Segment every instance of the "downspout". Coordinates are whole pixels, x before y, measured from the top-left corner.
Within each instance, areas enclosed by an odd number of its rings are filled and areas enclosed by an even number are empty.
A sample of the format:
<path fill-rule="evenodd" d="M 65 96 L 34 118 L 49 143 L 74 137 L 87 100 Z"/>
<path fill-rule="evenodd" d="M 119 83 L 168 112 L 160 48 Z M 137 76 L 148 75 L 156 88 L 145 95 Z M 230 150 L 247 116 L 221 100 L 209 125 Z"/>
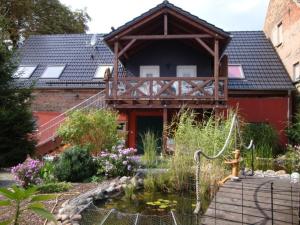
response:
<path fill-rule="evenodd" d="M 288 107 L 287 114 L 288 128 L 290 127 L 291 117 L 291 90 L 288 90 Z"/>

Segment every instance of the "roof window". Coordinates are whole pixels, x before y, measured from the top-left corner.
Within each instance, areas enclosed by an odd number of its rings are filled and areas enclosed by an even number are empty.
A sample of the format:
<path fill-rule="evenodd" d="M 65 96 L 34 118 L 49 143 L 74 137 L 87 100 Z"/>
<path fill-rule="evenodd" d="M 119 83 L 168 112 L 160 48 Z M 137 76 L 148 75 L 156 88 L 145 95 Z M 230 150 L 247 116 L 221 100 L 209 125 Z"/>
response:
<path fill-rule="evenodd" d="M 243 70 L 242 65 L 228 65 L 228 77 L 232 79 L 243 79 L 245 78 Z"/>
<path fill-rule="evenodd" d="M 37 66 L 26 66 L 23 65 L 19 66 L 17 70 L 14 72 L 13 77 L 14 78 L 30 78 L 30 77 L 33 73 L 35 70 Z"/>
<path fill-rule="evenodd" d="M 64 65 L 57 65 L 53 66 L 47 66 L 47 67 L 41 76 L 41 78 L 59 78 L 65 67 Z"/>
<path fill-rule="evenodd" d="M 109 69 L 111 73 L 113 66 L 114 65 L 101 65 L 99 66 L 98 67 L 95 73 L 94 78 L 104 78 L 105 72 L 108 68 Z"/>

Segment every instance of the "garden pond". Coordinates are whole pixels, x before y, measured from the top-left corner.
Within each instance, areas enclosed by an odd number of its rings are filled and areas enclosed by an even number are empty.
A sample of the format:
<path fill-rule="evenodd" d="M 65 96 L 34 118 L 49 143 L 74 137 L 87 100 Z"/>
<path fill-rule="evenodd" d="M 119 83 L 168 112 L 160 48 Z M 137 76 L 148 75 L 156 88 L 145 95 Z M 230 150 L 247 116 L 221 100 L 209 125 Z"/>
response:
<path fill-rule="evenodd" d="M 137 214 L 139 214 L 139 224 L 148 225 L 162 224 L 166 225 L 173 224 L 175 218 L 178 224 L 193 225 L 199 224 L 201 214 L 197 215 L 197 216 L 192 213 L 195 208 L 195 201 L 196 197 L 195 194 L 185 193 L 173 193 L 151 192 L 142 191 L 135 194 L 129 199 L 125 196 L 113 198 L 103 201 L 95 202 L 95 209 L 87 210 L 83 213 L 83 220 L 81 224 L 87 225 L 96 224 L 118 224 L 123 225 L 136 224 Z M 203 212 L 206 210 L 209 204 L 209 199 L 202 199 Z M 105 218 L 108 222 L 101 223 Z"/>

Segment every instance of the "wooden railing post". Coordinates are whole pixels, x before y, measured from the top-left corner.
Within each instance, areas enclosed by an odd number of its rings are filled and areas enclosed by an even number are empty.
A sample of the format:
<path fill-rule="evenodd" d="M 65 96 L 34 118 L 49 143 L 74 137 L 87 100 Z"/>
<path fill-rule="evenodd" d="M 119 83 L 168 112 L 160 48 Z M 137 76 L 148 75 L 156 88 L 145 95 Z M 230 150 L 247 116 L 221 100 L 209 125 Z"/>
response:
<path fill-rule="evenodd" d="M 218 103 L 219 97 L 219 43 L 218 39 L 215 39 L 214 44 L 214 78 L 215 84 L 214 82 L 215 95 L 215 99 Z"/>
<path fill-rule="evenodd" d="M 117 98 L 118 80 L 118 53 L 119 43 L 117 40 L 114 44 L 114 57 L 115 55 L 114 60 L 114 75 L 112 88 L 114 100 L 115 99 Z"/>

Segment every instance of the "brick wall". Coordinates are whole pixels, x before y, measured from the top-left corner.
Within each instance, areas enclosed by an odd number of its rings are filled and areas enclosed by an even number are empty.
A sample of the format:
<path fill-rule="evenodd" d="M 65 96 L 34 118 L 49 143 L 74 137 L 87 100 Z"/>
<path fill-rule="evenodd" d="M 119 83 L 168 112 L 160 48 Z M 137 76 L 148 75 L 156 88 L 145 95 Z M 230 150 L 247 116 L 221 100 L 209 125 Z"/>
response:
<path fill-rule="evenodd" d="M 293 66 L 295 63 L 300 61 L 300 4 L 293 0 L 270 0 L 268 10 L 265 21 L 264 27 L 264 31 L 267 37 L 271 39 L 274 45 L 272 35 L 273 31 L 276 26 L 282 21 L 283 35 L 283 43 L 279 46 L 275 46 L 276 51 L 277 51 L 291 78 L 293 78 Z"/>
<path fill-rule="evenodd" d="M 34 99 L 32 105 L 32 110 L 35 111 L 58 112 L 63 112 L 72 107 L 78 104 L 86 99 L 91 96 L 99 92 L 101 90 L 97 89 L 36 89 L 33 91 L 33 95 Z"/>

